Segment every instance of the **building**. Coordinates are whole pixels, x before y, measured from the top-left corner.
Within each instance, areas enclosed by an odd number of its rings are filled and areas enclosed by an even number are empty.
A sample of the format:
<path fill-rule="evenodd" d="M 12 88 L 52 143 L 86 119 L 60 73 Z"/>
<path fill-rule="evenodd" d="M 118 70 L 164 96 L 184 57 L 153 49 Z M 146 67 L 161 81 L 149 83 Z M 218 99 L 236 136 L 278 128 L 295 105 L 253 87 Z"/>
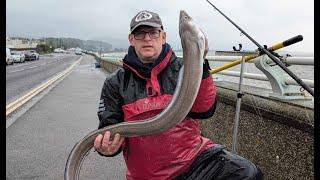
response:
<path fill-rule="evenodd" d="M 37 46 L 38 42 L 37 40 L 30 40 L 26 38 L 11 38 L 7 36 L 6 39 L 6 47 L 7 47 L 14 50 L 29 50 L 33 49 L 35 50 Z"/>

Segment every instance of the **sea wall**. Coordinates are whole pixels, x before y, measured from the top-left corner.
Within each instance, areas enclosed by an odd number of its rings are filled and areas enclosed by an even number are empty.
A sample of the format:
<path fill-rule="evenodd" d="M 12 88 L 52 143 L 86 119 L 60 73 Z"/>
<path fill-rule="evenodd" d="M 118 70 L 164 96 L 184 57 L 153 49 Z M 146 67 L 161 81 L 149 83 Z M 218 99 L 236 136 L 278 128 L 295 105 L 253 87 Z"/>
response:
<path fill-rule="evenodd" d="M 237 153 L 242 156 L 250 160 L 259 166 L 265 174 L 265 179 L 314 179 L 314 150 L 313 146 L 314 140 L 313 132 L 314 128 L 314 109 L 292 103 L 275 100 L 260 95 L 259 92 L 264 92 L 263 90 L 249 91 L 252 88 L 244 86 L 245 94 L 242 98 L 237 140 Z M 208 137 L 217 143 L 225 145 L 229 151 L 232 149 L 232 139 L 237 97 L 237 90 L 238 85 L 230 83 L 220 82 L 215 82 L 218 88 L 217 93 L 218 102 L 216 111 L 213 117 L 202 122 L 201 126 L 204 136 Z"/>

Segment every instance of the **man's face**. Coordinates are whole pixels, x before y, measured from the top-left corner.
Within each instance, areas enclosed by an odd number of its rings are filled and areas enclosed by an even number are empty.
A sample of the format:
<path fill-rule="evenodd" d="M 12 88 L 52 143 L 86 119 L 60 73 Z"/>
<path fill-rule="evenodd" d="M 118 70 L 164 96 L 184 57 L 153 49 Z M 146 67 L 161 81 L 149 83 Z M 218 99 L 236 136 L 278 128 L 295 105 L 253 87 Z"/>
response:
<path fill-rule="evenodd" d="M 160 54 L 162 50 L 162 46 L 166 41 L 166 33 L 161 30 L 161 28 L 156 28 L 148 26 L 141 26 L 131 34 L 129 34 L 129 41 L 132 46 L 134 46 L 136 52 L 138 56 L 143 63 L 152 63 Z"/>

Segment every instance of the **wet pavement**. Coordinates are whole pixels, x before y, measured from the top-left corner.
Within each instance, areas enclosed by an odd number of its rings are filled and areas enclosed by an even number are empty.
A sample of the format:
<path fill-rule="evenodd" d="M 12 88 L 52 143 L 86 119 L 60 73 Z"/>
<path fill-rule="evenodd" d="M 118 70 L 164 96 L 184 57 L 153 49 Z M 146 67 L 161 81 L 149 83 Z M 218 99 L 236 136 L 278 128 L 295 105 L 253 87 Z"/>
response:
<path fill-rule="evenodd" d="M 68 156 L 75 143 L 90 132 L 96 129 L 98 125 L 97 109 L 101 90 L 106 74 L 102 69 L 96 69 L 94 65 L 95 61 L 92 56 L 85 55 L 79 65 L 75 67 L 72 73 L 50 90 L 35 104 L 26 112 L 17 119 L 11 126 L 6 129 L 6 179 L 55 179 L 59 180 L 63 179 L 65 164 Z M 122 155 L 111 158 L 102 157 L 91 150 L 88 156 L 86 157 L 81 170 L 80 179 L 125 179 L 125 166 Z"/>

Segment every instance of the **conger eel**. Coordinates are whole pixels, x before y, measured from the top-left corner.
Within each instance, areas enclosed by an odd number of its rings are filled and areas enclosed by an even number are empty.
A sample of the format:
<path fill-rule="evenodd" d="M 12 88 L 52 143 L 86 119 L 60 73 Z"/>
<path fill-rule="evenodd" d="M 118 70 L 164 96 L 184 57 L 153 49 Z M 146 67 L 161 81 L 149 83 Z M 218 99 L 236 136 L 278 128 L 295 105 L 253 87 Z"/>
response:
<path fill-rule="evenodd" d="M 106 131 L 110 131 L 112 136 L 117 133 L 124 137 L 145 136 L 160 133 L 169 129 L 175 126 L 185 118 L 189 112 L 197 96 L 202 78 L 203 64 L 203 57 L 205 46 L 205 38 L 203 33 L 193 21 L 192 19 L 185 11 L 181 10 L 180 12 L 179 25 L 179 31 L 183 52 L 183 66 L 180 70 L 176 89 L 168 106 L 159 114 L 149 119 L 130 122 L 124 122 L 109 126 L 93 131 L 76 143 L 70 153 L 65 168 L 64 180 L 77 180 L 80 172 L 80 167 L 84 157 L 93 146 L 95 138 L 100 134 L 104 134 Z"/>

